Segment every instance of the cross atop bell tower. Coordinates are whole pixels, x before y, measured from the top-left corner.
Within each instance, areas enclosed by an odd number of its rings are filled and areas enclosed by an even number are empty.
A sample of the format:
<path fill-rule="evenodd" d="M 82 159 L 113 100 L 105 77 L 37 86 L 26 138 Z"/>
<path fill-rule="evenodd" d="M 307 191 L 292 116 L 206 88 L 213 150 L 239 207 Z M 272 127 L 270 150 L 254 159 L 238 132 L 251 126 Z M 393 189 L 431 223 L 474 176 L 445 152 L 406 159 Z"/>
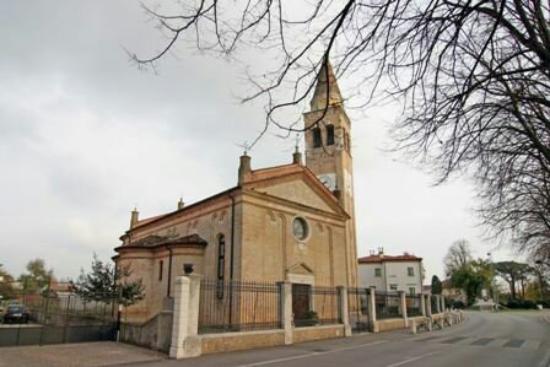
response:
<path fill-rule="evenodd" d="M 341 206 L 351 217 L 346 224 L 348 284 L 356 284 L 356 250 L 353 181 L 353 171 L 350 139 L 351 123 L 344 108 L 344 102 L 334 72 L 330 63 L 327 59 L 320 70 L 312 99 L 310 103 L 310 111 L 304 114 L 306 157 L 306 165 L 328 189 L 332 191 L 338 199 Z"/>

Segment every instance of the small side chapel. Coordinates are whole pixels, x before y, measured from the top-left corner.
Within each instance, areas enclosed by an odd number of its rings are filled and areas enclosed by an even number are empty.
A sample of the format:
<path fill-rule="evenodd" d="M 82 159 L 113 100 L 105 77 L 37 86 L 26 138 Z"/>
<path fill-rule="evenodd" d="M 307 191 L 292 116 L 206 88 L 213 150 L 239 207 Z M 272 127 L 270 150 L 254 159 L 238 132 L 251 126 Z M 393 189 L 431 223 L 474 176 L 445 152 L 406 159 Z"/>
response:
<path fill-rule="evenodd" d="M 161 312 L 173 296 L 176 277 L 184 274 L 184 267 L 192 264 L 194 273 L 202 275 L 206 279 L 222 281 L 288 281 L 297 287 L 318 286 L 340 286 L 357 287 L 357 262 L 353 188 L 353 172 L 350 142 L 351 124 L 343 105 L 343 100 L 332 68 L 328 64 L 328 71 L 321 71 L 310 105 L 310 111 L 304 114 L 305 132 L 305 164 L 301 153 L 297 151 L 293 154 L 292 163 L 253 170 L 250 157 L 246 154 L 240 157 L 237 185 L 190 205 L 186 205 L 180 200 L 175 211 L 147 218 L 140 218 L 136 209 L 131 214 L 130 228 L 120 237 L 122 244 L 115 248 L 117 255 L 113 258 L 117 265 L 130 265 L 132 272 L 131 277 L 141 278 L 145 289 L 145 298 L 127 309 L 126 322 L 145 322 Z"/>

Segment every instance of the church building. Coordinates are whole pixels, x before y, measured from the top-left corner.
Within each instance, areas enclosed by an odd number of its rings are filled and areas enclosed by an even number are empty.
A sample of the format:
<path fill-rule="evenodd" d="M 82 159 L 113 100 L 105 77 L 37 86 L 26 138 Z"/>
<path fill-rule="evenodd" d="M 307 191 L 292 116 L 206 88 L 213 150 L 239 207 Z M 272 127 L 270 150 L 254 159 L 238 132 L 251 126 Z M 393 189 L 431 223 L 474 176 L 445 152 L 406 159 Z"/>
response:
<path fill-rule="evenodd" d="M 115 249 L 117 266 L 129 265 L 132 271 L 131 277 L 142 279 L 146 298 L 127 309 L 126 322 L 145 322 L 161 312 L 173 296 L 176 277 L 191 269 L 206 279 L 221 281 L 256 281 L 269 282 L 288 281 L 297 287 L 326 286 L 357 287 L 357 263 L 354 210 L 352 154 L 350 144 L 351 124 L 343 105 L 343 99 L 330 65 L 327 72 L 321 71 L 310 106 L 310 111 L 304 114 L 305 132 L 305 162 L 300 152 L 294 152 L 291 163 L 278 166 L 256 169 L 246 153 L 240 157 L 236 185 L 190 205 L 186 205 L 180 200 L 175 211 L 148 218 L 140 218 L 136 209 L 131 214 L 130 228 L 120 237 L 122 244 Z"/>

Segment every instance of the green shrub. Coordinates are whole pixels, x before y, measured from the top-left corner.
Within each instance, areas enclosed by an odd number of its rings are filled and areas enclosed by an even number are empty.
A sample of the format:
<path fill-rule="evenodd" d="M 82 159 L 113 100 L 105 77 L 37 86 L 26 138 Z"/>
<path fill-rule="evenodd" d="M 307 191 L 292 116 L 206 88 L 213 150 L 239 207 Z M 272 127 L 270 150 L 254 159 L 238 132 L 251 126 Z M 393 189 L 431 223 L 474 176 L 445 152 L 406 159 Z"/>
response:
<path fill-rule="evenodd" d="M 451 307 L 455 309 L 465 309 L 466 306 L 465 306 L 464 302 L 463 302 L 459 300 L 455 300 L 451 303 Z"/>
<path fill-rule="evenodd" d="M 510 299 L 505 306 L 511 309 L 535 309 L 537 308 L 536 303 L 530 300 L 528 300 Z"/>

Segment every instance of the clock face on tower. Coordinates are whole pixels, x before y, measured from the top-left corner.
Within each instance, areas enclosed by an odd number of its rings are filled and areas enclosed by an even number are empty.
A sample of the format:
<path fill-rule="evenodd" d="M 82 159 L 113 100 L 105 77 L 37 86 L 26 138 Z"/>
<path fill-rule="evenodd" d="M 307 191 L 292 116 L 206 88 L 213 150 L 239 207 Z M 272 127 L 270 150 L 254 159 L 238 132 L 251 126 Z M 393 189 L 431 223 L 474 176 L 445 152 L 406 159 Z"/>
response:
<path fill-rule="evenodd" d="M 320 181 L 331 191 L 334 191 L 336 188 L 336 174 L 332 173 L 328 173 L 326 174 L 321 174 L 317 176 Z"/>

